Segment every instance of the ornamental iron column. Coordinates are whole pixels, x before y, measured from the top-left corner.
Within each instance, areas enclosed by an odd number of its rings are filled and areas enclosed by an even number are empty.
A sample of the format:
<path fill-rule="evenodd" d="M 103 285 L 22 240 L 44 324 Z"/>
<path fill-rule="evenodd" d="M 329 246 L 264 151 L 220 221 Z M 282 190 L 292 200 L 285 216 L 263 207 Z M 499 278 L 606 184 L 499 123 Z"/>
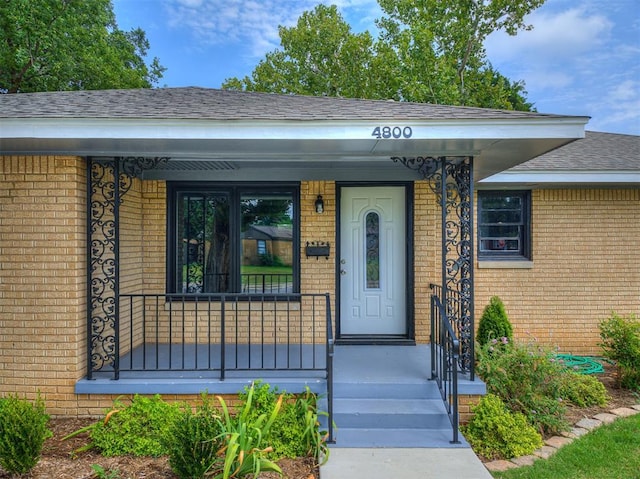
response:
<path fill-rule="evenodd" d="M 168 158 L 146 158 L 128 157 L 106 159 L 88 158 L 87 163 L 87 295 L 88 299 L 87 318 L 87 351 L 88 355 L 87 378 L 92 380 L 94 372 L 103 371 L 112 371 L 114 380 L 119 378 L 119 340 L 118 336 L 119 288 L 119 248 L 120 238 L 119 209 L 124 196 L 131 186 L 134 178 L 139 176 L 146 169 L 152 168 L 163 162 L 167 162 Z"/>
<path fill-rule="evenodd" d="M 474 251 L 473 240 L 473 157 L 417 157 L 413 158 L 393 157 L 393 162 L 400 162 L 407 167 L 418 172 L 429 184 L 436 196 L 441 208 L 441 266 L 443 303 L 446 307 L 447 317 L 452 319 L 461 344 L 460 369 L 470 374 L 470 379 L 474 380 L 474 295 L 473 272 Z"/>

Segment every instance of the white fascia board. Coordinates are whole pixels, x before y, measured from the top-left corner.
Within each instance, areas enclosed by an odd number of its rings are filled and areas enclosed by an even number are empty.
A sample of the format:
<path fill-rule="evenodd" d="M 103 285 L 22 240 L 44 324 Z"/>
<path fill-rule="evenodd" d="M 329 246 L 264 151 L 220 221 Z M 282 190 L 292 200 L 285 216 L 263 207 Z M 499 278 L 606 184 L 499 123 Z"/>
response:
<path fill-rule="evenodd" d="M 640 170 L 622 171 L 613 171 L 607 170 L 595 171 L 545 171 L 540 170 L 536 171 L 517 171 L 511 172 L 507 171 L 499 173 L 479 181 L 479 185 L 483 186 L 487 185 L 506 186 L 512 184 L 558 185 L 601 184 L 640 184 Z"/>
<path fill-rule="evenodd" d="M 339 120 L 298 121 L 250 120 L 193 120 L 171 119 L 164 120 L 150 119 L 102 119 L 80 118 L 76 119 L 52 118 L 0 119 L 0 139 L 20 138 L 63 139 L 71 138 L 80 139 L 161 139 L 166 140 L 213 139 L 283 139 L 287 140 L 322 139 L 346 139 L 369 140 L 376 139 L 373 128 L 387 126 L 400 128 L 401 133 L 406 126 L 411 129 L 411 139 L 495 139 L 584 138 L 584 126 L 589 119 L 585 117 L 546 117 L 541 118 L 501 120 L 484 119 L 462 120 L 359 120 L 355 121 Z M 379 143 L 394 142 L 396 138 L 379 139 Z"/>

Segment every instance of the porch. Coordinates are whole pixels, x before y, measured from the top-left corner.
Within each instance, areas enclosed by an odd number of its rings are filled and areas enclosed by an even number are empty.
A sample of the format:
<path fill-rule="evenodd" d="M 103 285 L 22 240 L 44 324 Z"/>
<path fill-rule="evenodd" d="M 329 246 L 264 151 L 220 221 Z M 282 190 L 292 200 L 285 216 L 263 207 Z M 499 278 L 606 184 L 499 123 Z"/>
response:
<path fill-rule="evenodd" d="M 327 413 L 325 424 L 336 447 L 458 447 L 467 445 L 458 435 L 458 395 L 484 395 L 484 385 L 459 370 L 459 344 L 450 325 L 439 297 L 432 293 L 432 343 L 412 346 L 368 345 L 334 345 L 330 298 L 329 294 L 248 295 L 244 294 L 205 295 L 158 295 L 124 294 L 119 297 L 120 310 L 114 330 L 99 336 L 103 342 L 94 344 L 92 350 L 104 352 L 103 356 L 93 355 L 95 369 L 86 378 L 76 382 L 75 393 L 82 394 L 198 394 L 205 391 L 215 394 L 235 394 L 256 379 L 260 379 L 281 390 L 297 393 L 309 388 L 321 397 L 320 408 Z"/>

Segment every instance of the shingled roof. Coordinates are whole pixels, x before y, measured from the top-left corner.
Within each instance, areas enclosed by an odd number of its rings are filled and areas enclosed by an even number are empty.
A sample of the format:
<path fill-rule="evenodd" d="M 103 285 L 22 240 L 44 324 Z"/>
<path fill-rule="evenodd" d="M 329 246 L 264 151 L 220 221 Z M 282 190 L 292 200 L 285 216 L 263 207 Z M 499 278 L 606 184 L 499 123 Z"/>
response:
<path fill-rule="evenodd" d="M 640 136 L 599 132 L 585 131 L 585 139 L 580 139 L 514 167 L 510 171 L 521 171 L 542 170 L 547 171 L 560 170 L 617 171 L 640 170 Z"/>
<path fill-rule="evenodd" d="M 352 99 L 230 91 L 195 87 L 176 88 L 78 91 L 9 94 L 0 95 L 0 118 L 33 118 L 172 119 L 249 120 L 369 120 L 383 119 L 396 120 L 507 119 L 560 118 L 564 116 L 525 112 L 390 101 Z"/>

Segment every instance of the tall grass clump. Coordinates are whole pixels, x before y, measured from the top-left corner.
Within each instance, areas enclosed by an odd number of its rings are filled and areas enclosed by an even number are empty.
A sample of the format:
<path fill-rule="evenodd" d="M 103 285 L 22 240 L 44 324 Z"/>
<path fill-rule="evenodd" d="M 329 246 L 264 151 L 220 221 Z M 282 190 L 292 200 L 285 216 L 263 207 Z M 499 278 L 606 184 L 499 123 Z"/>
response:
<path fill-rule="evenodd" d="M 601 341 L 600 346 L 602 347 L 604 356 L 614 361 L 618 370 L 618 380 L 619 386 L 640 392 L 640 320 L 633 314 L 627 317 L 623 317 L 614 313 L 607 319 L 599 324 Z"/>

